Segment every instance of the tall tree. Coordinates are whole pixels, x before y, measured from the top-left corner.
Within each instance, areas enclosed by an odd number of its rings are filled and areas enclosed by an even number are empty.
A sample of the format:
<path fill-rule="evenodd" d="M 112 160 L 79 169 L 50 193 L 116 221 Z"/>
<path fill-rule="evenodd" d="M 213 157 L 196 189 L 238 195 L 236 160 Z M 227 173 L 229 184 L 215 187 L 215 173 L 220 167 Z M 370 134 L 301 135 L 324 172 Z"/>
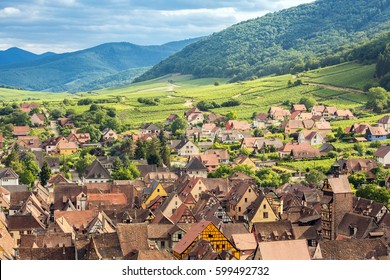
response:
<path fill-rule="evenodd" d="M 42 166 L 41 171 L 39 173 L 39 180 L 42 186 L 46 186 L 47 183 L 51 176 L 51 170 L 48 166 L 47 162 L 45 160 Z"/>

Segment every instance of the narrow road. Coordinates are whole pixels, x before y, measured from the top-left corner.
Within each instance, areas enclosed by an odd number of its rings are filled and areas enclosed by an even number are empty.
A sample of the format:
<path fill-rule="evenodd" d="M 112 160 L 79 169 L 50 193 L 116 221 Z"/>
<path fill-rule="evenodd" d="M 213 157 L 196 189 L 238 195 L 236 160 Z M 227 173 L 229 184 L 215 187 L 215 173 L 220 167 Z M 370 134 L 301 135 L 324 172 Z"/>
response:
<path fill-rule="evenodd" d="M 59 136 L 59 133 L 56 121 L 52 121 L 54 120 L 50 121 L 50 125 L 52 132 L 53 133 L 55 137 Z"/>
<path fill-rule="evenodd" d="M 361 90 L 351 88 L 341 87 L 326 84 L 322 84 L 310 82 L 305 83 L 305 84 L 315 86 L 321 87 L 334 90 L 345 91 L 354 93 L 365 94 L 365 92 Z"/>

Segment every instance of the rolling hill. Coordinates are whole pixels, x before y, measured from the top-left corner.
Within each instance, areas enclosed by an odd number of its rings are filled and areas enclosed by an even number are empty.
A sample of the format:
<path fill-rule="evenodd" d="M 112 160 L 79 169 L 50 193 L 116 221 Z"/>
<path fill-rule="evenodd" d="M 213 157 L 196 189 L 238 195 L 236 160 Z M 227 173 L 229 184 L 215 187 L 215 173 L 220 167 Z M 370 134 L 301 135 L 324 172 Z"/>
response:
<path fill-rule="evenodd" d="M 139 75 L 160 61 L 180 50 L 186 45 L 196 41 L 198 39 L 189 39 L 184 41 L 172 42 L 158 46 L 141 46 L 129 43 L 108 43 L 80 51 L 49 56 L 16 64 L 4 65 L 0 67 L 0 84 L 19 87 L 30 90 L 50 91 L 57 92 L 63 91 L 76 92 L 82 90 L 89 90 L 101 88 L 108 84 L 117 86 L 132 82 L 133 78 Z M 128 74 L 120 75 L 124 70 Z"/>
<path fill-rule="evenodd" d="M 4 51 L 0 51 L 0 66 L 13 64 L 22 63 L 30 61 L 36 60 L 53 55 L 55 55 L 55 53 L 49 52 L 39 55 L 24 50 L 19 48 L 14 47 L 8 49 Z"/>
<path fill-rule="evenodd" d="M 201 40 L 186 47 L 181 51 L 156 65 L 135 81 L 142 81 L 173 73 L 191 74 L 197 77 L 225 77 L 230 78 L 234 81 L 248 79 L 258 76 L 296 72 L 340 63 L 344 58 L 339 54 L 345 54 L 348 50 L 373 38 L 379 34 L 390 30 L 390 0 L 318 0 L 318 1 L 273 13 L 268 14 L 262 17 L 237 24 Z"/>

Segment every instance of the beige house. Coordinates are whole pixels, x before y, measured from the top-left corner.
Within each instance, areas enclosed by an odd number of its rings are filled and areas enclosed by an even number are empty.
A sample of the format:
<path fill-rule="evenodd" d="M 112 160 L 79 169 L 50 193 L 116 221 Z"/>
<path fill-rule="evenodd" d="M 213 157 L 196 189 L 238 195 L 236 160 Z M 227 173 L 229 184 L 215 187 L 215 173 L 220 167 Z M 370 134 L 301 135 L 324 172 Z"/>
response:
<path fill-rule="evenodd" d="M 200 154 L 200 149 L 191 141 L 182 141 L 176 148 L 179 156 L 187 156 L 196 155 Z"/>

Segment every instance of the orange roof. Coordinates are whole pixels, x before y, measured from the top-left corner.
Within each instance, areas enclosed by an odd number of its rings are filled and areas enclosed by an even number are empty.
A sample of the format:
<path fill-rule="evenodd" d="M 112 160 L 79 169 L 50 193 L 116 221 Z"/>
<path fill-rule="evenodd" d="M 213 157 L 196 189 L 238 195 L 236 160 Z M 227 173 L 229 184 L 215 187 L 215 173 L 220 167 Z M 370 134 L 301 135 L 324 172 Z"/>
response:
<path fill-rule="evenodd" d="M 173 247 L 173 251 L 174 251 L 179 254 L 182 254 L 196 239 L 203 230 L 208 227 L 211 223 L 210 221 L 202 220 L 202 221 L 198 223 L 191 227 L 181 240 Z"/>
<path fill-rule="evenodd" d="M 28 126 L 14 126 L 14 133 L 29 133 L 30 129 L 30 127 Z"/>
<path fill-rule="evenodd" d="M 87 200 L 90 201 L 107 201 L 110 205 L 114 205 L 123 204 L 123 205 L 127 204 L 127 199 L 125 194 L 121 193 L 110 193 L 106 194 L 88 194 L 87 196 Z"/>
<path fill-rule="evenodd" d="M 78 147 L 77 143 L 73 142 L 59 142 L 57 146 L 57 148 L 61 150 L 62 149 L 78 149 Z"/>
<path fill-rule="evenodd" d="M 84 211 L 55 211 L 54 214 L 54 218 L 57 219 L 62 217 L 72 226 L 79 229 L 82 228 L 87 228 L 88 226 L 98 214 L 98 212 L 94 210 L 88 210 Z"/>

